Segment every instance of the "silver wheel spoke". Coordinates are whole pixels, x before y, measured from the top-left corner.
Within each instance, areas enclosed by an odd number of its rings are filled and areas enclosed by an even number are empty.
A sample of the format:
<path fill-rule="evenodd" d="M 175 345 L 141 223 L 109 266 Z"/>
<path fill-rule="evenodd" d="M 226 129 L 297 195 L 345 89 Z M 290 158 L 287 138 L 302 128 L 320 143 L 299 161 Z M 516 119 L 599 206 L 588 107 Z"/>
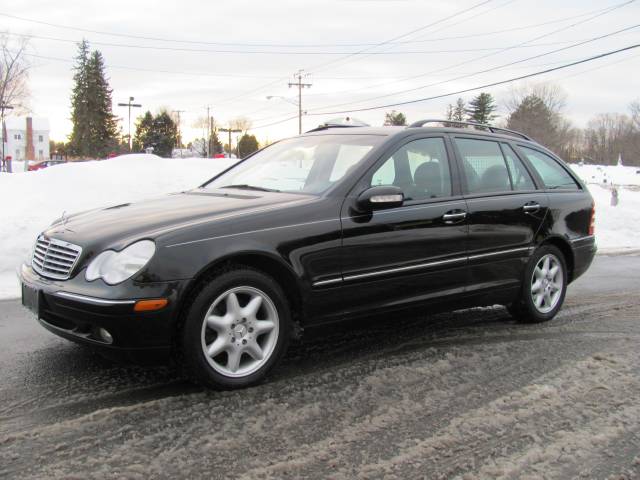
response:
<path fill-rule="evenodd" d="M 209 315 L 206 320 L 207 326 L 211 329 L 219 333 L 220 333 L 226 330 L 230 324 L 230 320 L 227 315 L 222 317 L 215 315 Z"/>
<path fill-rule="evenodd" d="M 263 352 L 261 348 L 255 340 L 249 342 L 248 343 L 245 348 L 246 353 L 247 353 L 253 358 L 256 360 L 262 360 L 264 355 L 263 356 Z"/>
<path fill-rule="evenodd" d="M 254 330 L 257 336 L 258 335 L 263 334 L 269 332 L 274 329 L 275 326 L 273 322 L 269 320 L 265 320 L 261 321 L 259 320 L 254 323 Z"/>
<path fill-rule="evenodd" d="M 262 304 L 262 296 L 257 295 L 251 299 L 246 306 L 242 308 L 242 316 L 245 317 L 255 318 Z"/>
<path fill-rule="evenodd" d="M 208 356 L 212 358 L 215 357 L 227 349 L 229 345 L 224 337 L 218 336 L 215 341 L 210 344 L 207 348 L 207 352 Z"/>
<path fill-rule="evenodd" d="M 544 298 L 543 294 L 540 294 L 535 296 L 535 300 L 534 301 L 537 307 L 539 308 L 543 305 L 542 304 Z"/>
<path fill-rule="evenodd" d="M 559 265 L 554 265 L 549 271 L 549 275 L 550 277 L 555 278 L 555 277 L 559 271 Z"/>
<path fill-rule="evenodd" d="M 236 294 L 232 292 L 228 294 L 226 298 L 226 302 L 227 314 L 230 314 L 237 318 L 241 316 L 241 309 L 239 304 L 238 299 Z"/>
<path fill-rule="evenodd" d="M 542 283 L 540 280 L 536 280 L 532 285 L 531 290 L 534 293 L 536 293 L 541 289 Z"/>
<path fill-rule="evenodd" d="M 236 372 L 240 366 L 240 362 L 242 353 L 239 348 L 231 348 L 228 352 L 228 357 L 227 366 L 231 372 Z"/>

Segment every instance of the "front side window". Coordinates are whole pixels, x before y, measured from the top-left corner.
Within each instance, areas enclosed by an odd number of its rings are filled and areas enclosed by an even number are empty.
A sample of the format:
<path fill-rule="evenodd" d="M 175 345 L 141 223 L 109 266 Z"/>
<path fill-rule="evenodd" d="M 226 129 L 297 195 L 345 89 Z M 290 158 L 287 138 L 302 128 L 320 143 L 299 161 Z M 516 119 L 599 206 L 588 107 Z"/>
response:
<path fill-rule="evenodd" d="M 374 172 L 370 182 L 372 186 L 381 185 L 399 186 L 403 191 L 406 200 L 424 200 L 451 196 L 451 178 L 448 158 L 443 137 L 436 137 L 416 140 L 408 143 L 401 147 Z"/>
<path fill-rule="evenodd" d="M 568 189 L 575 190 L 579 189 L 578 185 L 568 172 L 554 159 L 550 156 L 541 152 L 524 146 L 520 146 L 529 161 L 541 177 L 544 184 L 547 189 Z"/>
<path fill-rule="evenodd" d="M 508 168 L 498 142 L 493 141 L 461 138 L 456 138 L 455 142 L 462 158 L 463 170 L 466 180 L 468 193 L 472 194 L 479 193 L 493 193 L 511 191 L 512 187 Z"/>
<path fill-rule="evenodd" d="M 284 140 L 268 147 L 237 165 L 205 185 L 206 189 L 233 188 L 318 194 L 325 191 L 347 175 L 355 166 L 359 164 L 367 153 L 384 140 L 385 136 L 365 135 L 315 135 Z"/>

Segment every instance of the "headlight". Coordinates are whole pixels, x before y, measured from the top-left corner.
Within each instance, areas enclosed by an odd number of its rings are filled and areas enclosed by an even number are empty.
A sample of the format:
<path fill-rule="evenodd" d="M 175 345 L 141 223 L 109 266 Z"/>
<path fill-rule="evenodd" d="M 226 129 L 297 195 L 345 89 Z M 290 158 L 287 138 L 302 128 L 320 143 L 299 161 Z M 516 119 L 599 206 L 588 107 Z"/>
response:
<path fill-rule="evenodd" d="M 91 281 L 101 278 L 108 284 L 113 285 L 123 282 L 141 270 L 153 256 L 155 252 L 155 243 L 149 240 L 143 240 L 133 244 L 119 252 L 111 250 L 107 250 L 99 254 L 89 265 L 86 271 L 85 276 L 86 280 Z"/>

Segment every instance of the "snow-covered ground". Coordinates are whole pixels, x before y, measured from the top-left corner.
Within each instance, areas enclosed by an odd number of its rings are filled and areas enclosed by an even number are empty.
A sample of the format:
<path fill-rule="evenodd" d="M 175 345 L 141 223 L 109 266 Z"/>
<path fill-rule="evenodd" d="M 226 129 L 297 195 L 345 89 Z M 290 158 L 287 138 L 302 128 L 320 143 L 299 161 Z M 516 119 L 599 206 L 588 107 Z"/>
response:
<path fill-rule="evenodd" d="M 195 187 L 233 163 L 236 159 L 214 159 L 192 158 L 164 159 L 154 155 L 134 154 L 108 160 L 65 164 L 33 172 L 24 172 L 15 168 L 20 173 L 0 174 L 0 223 L 3 227 L 0 242 L 0 299 L 20 296 L 15 271 L 28 254 L 37 235 L 64 212 L 70 213 L 157 196 Z M 572 165 L 575 171 L 587 182 L 596 202 L 596 232 L 600 253 L 640 248 L 640 174 L 635 173 L 639 168 L 616 166 L 602 167 L 590 165 Z M 629 185 L 619 188 L 619 204 L 615 207 L 610 205 L 612 182 L 617 185 Z"/>
<path fill-rule="evenodd" d="M 16 277 L 16 270 L 29 252 L 38 234 L 63 213 L 70 213 L 152 197 L 196 187 L 238 160 L 231 159 L 180 158 L 168 159 L 146 154 L 132 154 L 101 161 L 69 163 L 37 171 L 8 174 L 0 173 L 0 222 L 2 234 L 0 241 L 0 298 L 19 297 L 19 288 Z"/>

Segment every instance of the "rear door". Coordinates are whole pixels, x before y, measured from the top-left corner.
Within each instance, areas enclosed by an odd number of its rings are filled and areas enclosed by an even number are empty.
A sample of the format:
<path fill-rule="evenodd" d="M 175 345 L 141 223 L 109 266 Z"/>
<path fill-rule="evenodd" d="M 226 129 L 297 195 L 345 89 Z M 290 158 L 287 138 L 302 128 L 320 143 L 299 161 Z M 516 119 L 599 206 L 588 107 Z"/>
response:
<path fill-rule="evenodd" d="M 468 242 L 469 279 L 468 292 L 490 289 L 500 293 L 500 288 L 519 288 L 526 263 L 536 235 L 548 210 L 548 196 L 539 189 L 531 173 L 508 142 L 476 136 L 454 135 L 453 139 L 461 173 L 464 196 L 467 202 L 469 231 Z"/>
<path fill-rule="evenodd" d="M 424 136 L 408 137 L 402 144 L 391 149 L 359 182 L 347 197 L 343 207 L 341 217 L 343 232 L 343 294 L 350 313 L 425 301 L 462 293 L 466 283 L 466 242 L 467 235 L 466 204 L 460 193 L 456 164 L 453 160 L 449 141 L 444 135 Z M 401 207 L 364 213 L 356 211 L 356 197 L 370 186 L 393 185 L 402 188 L 406 200 Z"/>

